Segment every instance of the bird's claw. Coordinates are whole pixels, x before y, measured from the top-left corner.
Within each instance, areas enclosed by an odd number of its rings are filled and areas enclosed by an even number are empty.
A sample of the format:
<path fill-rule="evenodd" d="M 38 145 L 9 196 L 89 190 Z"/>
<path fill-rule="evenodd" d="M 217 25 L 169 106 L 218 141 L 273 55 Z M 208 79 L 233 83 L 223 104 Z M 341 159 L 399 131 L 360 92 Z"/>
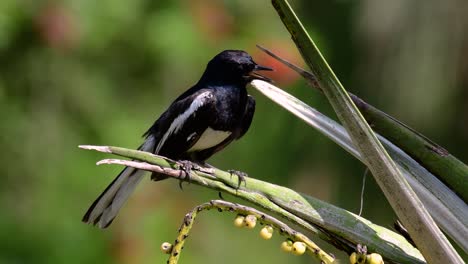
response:
<path fill-rule="evenodd" d="M 196 170 L 200 168 L 200 166 L 188 160 L 180 160 L 182 161 L 178 161 L 179 165 L 180 173 L 180 178 L 179 185 L 180 189 L 184 189 L 182 187 L 182 182 L 187 179 L 188 182 L 190 182 L 191 178 L 191 174 L 192 170 Z"/>
<path fill-rule="evenodd" d="M 245 187 L 246 186 L 246 182 L 245 178 L 248 177 L 248 174 L 244 172 L 235 170 L 228 170 L 229 174 L 230 172 L 231 178 L 234 175 L 238 177 L 238 184 L 237 188 L 241 188 L 240 187 L 243 182 Z"/>

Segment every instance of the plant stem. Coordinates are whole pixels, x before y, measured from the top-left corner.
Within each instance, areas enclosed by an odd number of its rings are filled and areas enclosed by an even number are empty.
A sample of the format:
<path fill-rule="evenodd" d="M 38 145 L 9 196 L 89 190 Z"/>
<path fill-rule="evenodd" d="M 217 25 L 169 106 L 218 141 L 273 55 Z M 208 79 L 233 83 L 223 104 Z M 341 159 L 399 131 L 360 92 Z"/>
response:
<path fill-rule="evenodd" d="M 273 0 L 273 4 L 285 26 L 291 34 L 293 39 L 307 64 L 311 69 L 321 87 L 341 121 L 349 133 L 353 141 L 366 160 L 369 168 L 396 213 L 408 230 L 414 241 L 429 263 L 464 263 L 460 257 L 435 223 L 405 179 L 376 137 L 323 57 L 286 0 Z"/>
<path fill-rule="evenodd" d="M 315 234 L 336 247 L 349 253 L 354 252 L 356 244 L 365 244 L 371 252 L 377 252 L 384 256 L 386 263 L 425 263 L 421 254 L 400 235 L 383 227 L 374 224 L 367 220 L 352 213 L 306 195 L 300 194 L 290 189 L 248 177 L 246 179 L 246 186 L 237 187 L 237 177 L 232 177 L 230 173 L 214 168 L 209 169 L 193 170 L 190 178 L 190 182 L 215 190 L 224 192 L 233 195 L 262 207 Z M 134 160 L 121 160 L 109 159 L 98 162 L 98 164 L 118 164 L 165 174 L 173 178 L 181 180 L 181 173 L 178 168 L 178 164 L 166 158 L 145 152 L 134 150 L 108 146 L 79 146 L 82 148 L 120 155 Z M 140 160 L 145 162 L 133 161 Z"/>

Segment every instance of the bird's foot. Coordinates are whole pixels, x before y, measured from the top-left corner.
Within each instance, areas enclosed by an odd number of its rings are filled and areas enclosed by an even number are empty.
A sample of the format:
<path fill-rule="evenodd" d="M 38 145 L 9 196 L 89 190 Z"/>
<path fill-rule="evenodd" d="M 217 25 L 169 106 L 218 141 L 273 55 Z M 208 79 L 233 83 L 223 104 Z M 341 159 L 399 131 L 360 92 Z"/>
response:
<path fill-rule="evenodd" d="M 248 177 L 248 174 L 244 172 L 235 170 L 229 170 L 227 171 L 231 174 L 231 178 L 234 175 L 238 177 L 238 184 L 237 188 L 241 188 L 240 187 L 243 182 L 245 187 L 246 186 L 246 182 L 245 178 Z"/>
<path fill-rule="evenodd" d="M 180 160 L 179 162 L 178 160 L 180 173 L 180 178 L 179 185 L 180 189 L 184 189 L 182 187 L 182 182 L 186 179 L 189 183 L 191 179 L 191 174 L 192 170 L 196 170 L 200 169 L 200 166 L 199 165 L 188 160 Z"/>

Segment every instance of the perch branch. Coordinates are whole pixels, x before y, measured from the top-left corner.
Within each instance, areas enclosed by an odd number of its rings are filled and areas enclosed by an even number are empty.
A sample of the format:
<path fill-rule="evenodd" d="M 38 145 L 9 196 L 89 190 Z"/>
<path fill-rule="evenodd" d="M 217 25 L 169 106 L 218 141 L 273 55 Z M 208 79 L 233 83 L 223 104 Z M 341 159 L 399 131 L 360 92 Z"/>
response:
<path fill-rule="evenodd" d="M 237 180 L 228 172 L 213 168 L 209 173 L 193 170 L 190 178 L 191 182 L 205 187 L 233 195 L 260 206 L 313 233 L 336 247 L 349 253 L 353 252 L 358 243 L 367 245 L 370 251 L 379 253 L 384 256 L 387 263 L 425 263 L 420 253 L 400 235 L 392 231 L 374 224 L 367 220 L 352 213 L 311 197 L 303 195 L 284 187 L 247 177 L 245 186 L 237 187 Z M 145 152 L 115 147 L 97 147 L 85 146 L 84 148 L 123 156 L 135 160 L 140 160 L 147 164 L 138 165 L 136 161 L 108 160 L 101 164 L 120 164 L 128 166 L 141 166 L 140 168 L 162 173 L 175 178 L 181 180 L 177 163 L 166 158 Z M 296 210 L 304 210 L 299 217 Z M 148 165 L 157 165 L 152 167 Z"/>

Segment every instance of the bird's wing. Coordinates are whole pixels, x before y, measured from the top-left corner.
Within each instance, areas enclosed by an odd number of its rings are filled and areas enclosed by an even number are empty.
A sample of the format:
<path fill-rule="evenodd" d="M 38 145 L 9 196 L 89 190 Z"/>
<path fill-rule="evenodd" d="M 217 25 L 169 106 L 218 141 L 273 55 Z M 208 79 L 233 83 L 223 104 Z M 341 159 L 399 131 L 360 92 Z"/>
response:
<path fill-rule="evenodd" d="M 244 111 L 243 117 L 238 126 L 229 137 L 219 144 L 211 148 L 203 150 L 196 154 L 199 160 L 206 160 L 214 154 L 222 150 L 234 140 L 236 140 L 240 138 L 246 133 L 250 126 L 252 121 L 255 110 L 255 100 L 252 96 L 248 95 L 248 99 L 246 107 Z"/>
<path fill-rule="evenodd" d="M 170 158 L 177 159 L 195 144 L 201 134 L 208 126 L 215 116 L 212 112 L 215 111 L 216 99 L 211 89 L 201 89 L 176 101 L 168 108 L 148 131 L 145 135 L 153 135 L 157 140 L 154 151 L 154 153 L 170 157 Z"/>
<path fill-rule="evenodd" d="M 155 123 L 145 135 L 147 136 L 145 142 L 139 149 L 145 151 L 163 155 L 175 159 L 179 159 L 179 155 L 184 154 L 198 139 L 203 131 L 208 127 L 210 114 L 215 106 L 215 99 L 212 93 L 209 89 L 202 89 L 182 99 L 175 101 Z M 95 201 L 88 210 L 83 218 L 83 222 L 90 223 L 97 225 L 101 228 L 105 228 L 110 225 L 120 209 L 143 177 L 144 171 L 130 167 L 126 167 Z"/>

